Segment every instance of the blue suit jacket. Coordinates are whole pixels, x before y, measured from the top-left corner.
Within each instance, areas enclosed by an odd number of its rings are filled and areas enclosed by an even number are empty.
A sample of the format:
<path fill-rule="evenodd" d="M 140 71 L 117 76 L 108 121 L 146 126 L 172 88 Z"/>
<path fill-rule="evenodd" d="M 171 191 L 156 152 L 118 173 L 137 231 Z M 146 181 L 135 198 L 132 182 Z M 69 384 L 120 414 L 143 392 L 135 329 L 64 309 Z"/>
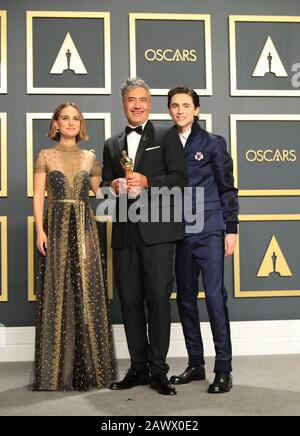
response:
<path fill-rule="evenodd" d="M 202 129 L 197 122 L 193 122 L 192 129 L 184 148 L 186 158 L 187 168 L 188 186 L 193 188 L 200 187 L 204 187 L 204 227 L 202 232 L 209 232 L 219 230 L 224 230 L 228 233 L 237 233 L 237 228 L 239 207 L 237 198 L 238 190 L 234 187 L 233 168 L 233 164 L 232 159 L 227 150 L 226 142 L 223 137 L 209 133 Z M 194 213 L 196 209 L 196 200 L 195 189 L 193 189 L 192 203 Z"/>

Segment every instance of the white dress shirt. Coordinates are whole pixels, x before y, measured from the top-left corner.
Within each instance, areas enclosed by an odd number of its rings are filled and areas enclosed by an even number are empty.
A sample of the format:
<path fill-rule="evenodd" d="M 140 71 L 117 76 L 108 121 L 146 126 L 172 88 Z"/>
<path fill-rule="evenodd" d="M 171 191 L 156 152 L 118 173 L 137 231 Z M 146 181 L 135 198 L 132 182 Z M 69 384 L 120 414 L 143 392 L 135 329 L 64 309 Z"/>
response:
<path fill-rule="evenodd" d="M 133 132 L 128 133 L 127 138 L 128 156 L 133 159 L 133 166 L 134 164 L 136 155 L 139 143 L 141 139 L 141 135 L 133 131 Z M 146 122 L 142 124 L 143 131 L 147 122 L 146 120 Z M 137 127 L 138 126 L 133 127 L 135 126 L 128 125 L 133 128 Z"/>
<path fill-rule="evenodd" d="M 187 131 L 183 133 L 179 133 L 179 136 L 182 143 L 183 147 L 185 147 L 186 142 L 191 132 L 191 129 L 187 130 Z"/>

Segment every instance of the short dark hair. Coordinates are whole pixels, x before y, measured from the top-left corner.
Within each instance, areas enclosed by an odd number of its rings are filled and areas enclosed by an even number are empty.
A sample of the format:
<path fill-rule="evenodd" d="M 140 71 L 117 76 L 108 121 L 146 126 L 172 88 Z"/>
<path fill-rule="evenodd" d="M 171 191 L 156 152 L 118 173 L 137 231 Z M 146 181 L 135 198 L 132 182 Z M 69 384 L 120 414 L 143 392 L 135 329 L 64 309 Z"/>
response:
<path fill-rule="evenodd" d="M 190 96 L 192 98 L 195 108 L 200 107 L 200 100 L 198 95 L 195 91 L 194 89 L 183 86 L 176 86 L 172 88 L 171 88 L 168 93 L 168 108 L 170 108 L 171 100 L 174 95 L 179 94 L 186 94 Z"/>

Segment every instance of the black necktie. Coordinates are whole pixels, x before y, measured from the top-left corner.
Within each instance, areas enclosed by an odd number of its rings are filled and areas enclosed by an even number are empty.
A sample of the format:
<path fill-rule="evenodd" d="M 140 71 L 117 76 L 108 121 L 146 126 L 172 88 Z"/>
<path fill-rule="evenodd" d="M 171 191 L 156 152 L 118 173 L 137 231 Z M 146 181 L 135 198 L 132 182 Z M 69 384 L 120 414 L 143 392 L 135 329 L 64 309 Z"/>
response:
<path fill-rule="evenodd" d="M 143 128 L 141 124 L 140 126 L 139 126 L 135 128 L 129 127 L 131 126 L 126 126 L 126 133 L 127 135 L 132 132 L 135 132 L 140 135 L 142 134 Z"/>

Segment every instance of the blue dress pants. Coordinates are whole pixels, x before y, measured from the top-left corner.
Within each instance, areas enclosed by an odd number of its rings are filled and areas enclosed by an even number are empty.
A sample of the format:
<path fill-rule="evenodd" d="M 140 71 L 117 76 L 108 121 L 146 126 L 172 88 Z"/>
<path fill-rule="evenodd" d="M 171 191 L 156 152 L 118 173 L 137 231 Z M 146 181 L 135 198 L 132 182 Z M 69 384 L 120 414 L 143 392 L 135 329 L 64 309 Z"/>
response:
<path fill-rule="evenodd" d="M 224 283 L 224 231 L 219 231 L 188 236 L 176 243 L 176 257 L 175 268 L 177 284 L 177 303 L 189 358 L 189 366 L 199 366 L 205 364 L 202 338 L 201 334 L 197 301 L 199 272 L 201 272 L 205 295 L 205 299 L 214 342 L 216 357 L 215 361 L 214 372 L 231 372 L 232 355 L 229 319 L 227 305 L 227 295 Z"/>

